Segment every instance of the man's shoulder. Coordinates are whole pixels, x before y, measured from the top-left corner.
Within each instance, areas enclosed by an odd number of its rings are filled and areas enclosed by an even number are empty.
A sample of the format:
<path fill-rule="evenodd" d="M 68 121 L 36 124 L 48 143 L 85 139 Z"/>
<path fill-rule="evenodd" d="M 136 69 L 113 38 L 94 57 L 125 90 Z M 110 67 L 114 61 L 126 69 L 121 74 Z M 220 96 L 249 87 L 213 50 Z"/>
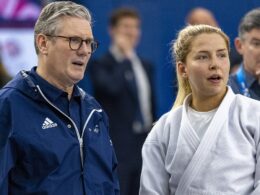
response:
<path fill-rule="evenodd" d="M 239 84 L 237 80 L 237 76 L 236 73 L 234 73 L 229 76 L 228 84 L 233 90 L 235 93 L 237 90 L 238 87 L 239 89 Z"/>
<path fill-rule="evenodd" d="M 108 122 L 108 118 L 106 113 L 96 99 L 92 96 L 83 90 L 84 89 L 79 88 L 80 92 L 81 90 L 84 105 L 81 106 L 88 106 L 90 109 L 95 110 L 102 110 L 103 115 L 104 119 L 106 122 L 107 124 Z"/>
<path fill-rule="evenodd" d="M 84 103 L 87 104 L 92 105 L 90 106 L 94 108 L 92 109 L 98 109 L 102 107 L 100 105 L 95 98 L 91 95 L 89 94 L 84 90 L 78 86 L 79 92 L 80 90 L 81 96 L 82 98 Z"/>
<path fill-rule="evenodd" d="M 34 97 L 35 93 L 32 92 L 36 92 L 34 87 L 29 85 L 33 85 L 28 83 L 33 81 L 28 81 L 26 80 L 30 80 L 28 75 L 22 75 L 22 72 L 20 72 L 0 90 L 0 97 L 1 101 L 5 99 L 7 99 L 10 101 L 16 101 L 23 96 L 27 96 Z"/>
<path fill-rule="evenodd" d="M 229 79 L 231 80 L 235 80 L 236 82 L 237 78 L 237 74 L 236 73 L 232 73 L 231 75 L 230 73 Z"/>
<path fill-rule="evenodd" d="M 0 99 L 3 100 L 9 98 L 14 98 L 19 94 L 19 90 L 22 80 L 19 80 L 19 81 L 15 78 L 14 78 L 2 88 L 0 90 Z"/>
<path fill-rule="evenodd" d="M 0 90 L 0 110 L 1 114 L 8 114 L 5 112 L 7 112 L 12 104 L 19 102 L 19 100 L 21 97 L 21 93 L 16 88 L 6 87 L 5 87 Z"/>

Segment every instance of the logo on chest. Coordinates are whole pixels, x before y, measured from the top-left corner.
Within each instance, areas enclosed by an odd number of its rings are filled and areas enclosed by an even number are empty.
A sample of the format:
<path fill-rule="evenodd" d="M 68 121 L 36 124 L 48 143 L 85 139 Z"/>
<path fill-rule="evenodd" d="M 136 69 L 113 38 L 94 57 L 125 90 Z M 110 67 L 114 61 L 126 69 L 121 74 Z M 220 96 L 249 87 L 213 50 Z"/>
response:
<path fill-rule="evenodd" d="M 47 117 L 46 117 L 42 125 L 42 129 L 46 129 L 56 127 L 57 125 L 57 123 L 55 123 Z"/>
<path fill-rule="evenodd" d="M 100 132 L 100 129 L 98 125 L 94 125 L 96 126 L 92 129 L 91 128 L 87 129 L 91 132 L 93 132 L 97 134 Z"/>

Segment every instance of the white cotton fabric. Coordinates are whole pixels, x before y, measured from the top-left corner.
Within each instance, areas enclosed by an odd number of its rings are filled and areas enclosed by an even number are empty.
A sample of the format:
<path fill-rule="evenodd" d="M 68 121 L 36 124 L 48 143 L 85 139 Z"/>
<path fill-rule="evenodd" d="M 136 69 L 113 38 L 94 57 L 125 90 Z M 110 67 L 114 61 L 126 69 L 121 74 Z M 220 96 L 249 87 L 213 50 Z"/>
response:
<path fill-rule="evenodd" d="M 192 128 L 194 129 L 200 140 L 201 140 L 205 133 L 207 129 L 210 124 L 210 123 L 216 112 L 216 109 L 206 112 L 200 112 L 195 110 L 189 106 L 188 105 L 187 112 L 188 118 L 190 123 L 191 123 Z"/>
<path fill-rule="evenodd" d="M 184 105 L 172 110 L 160 118 L 148 136 L 144 144 L 142 152 L 143 163 L 140 186 L 140 195 L 255 195 L 260 194 L 260 169 L 259 158 L 260 150 L 259 146 L 260 128 L 260 102 L 240 95 L 235 95 L 229 87 L 228 91 L 210 123 L 202 139 L 199 139 L 188 118 L 186 111 L 190 101 L 191 95 L 185 99 Z"/>

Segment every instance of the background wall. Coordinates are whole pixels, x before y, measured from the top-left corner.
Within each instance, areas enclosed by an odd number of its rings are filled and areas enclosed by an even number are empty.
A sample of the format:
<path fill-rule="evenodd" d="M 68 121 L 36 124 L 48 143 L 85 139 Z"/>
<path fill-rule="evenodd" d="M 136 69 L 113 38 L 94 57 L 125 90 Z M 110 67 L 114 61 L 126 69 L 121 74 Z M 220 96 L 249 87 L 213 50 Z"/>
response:
<path fill-rule="evenodd" d="M 158 116 L 169 110 L 171 107 L 175 97 L 175 88 L 176 84 L 174 80 L 175 76 L 170 54 L 170 42 L 174 39 L 177 32 L 185 25 L 184 21 L 187 13 L 193 8 L 199 6 L 207 8 L 213 12 L 220 26 L 230 37 L 233 47 L 233 41 L 237 34 L 237 28 L 241 17 L 249 10 L 260 6 L 260 0 L 238 0 L 234 1 L 224 0 L 160 0 L 79 0 L 76 2 L 86 5 L 92 13 L 94 20 L 94 35 L 101 43 L 100 47 L 93 57 L 97 57 L 107 50 L 109 43 L 109 39 L 107 31 L 107 22 L 111 10 L 117 7 L 126 5 L 134 7 L 140 12 L 142 19 L 142 30 L 143 30 L 141 42 L 138 48 L 140 54 L 154 63 L 156 74 L 156 86 L 158 109 Z"/>
<path fill-rule="evenodd" d="M 234 1 L 228 0 L 73 0 L 84 5 L 92 12 L 94 20 L 94 34 L 97 40 L 101 42 L 100 47 L 92 58 L 98 57 L 106 51 L 109 45 L 109 39 L 107 31 L 107 25 L 109 14 L 114 8 L 122 6 L 130 6 L 134 7 L 139 11 L 142 18 L 142 38 L 138 50 L 141 55 L 154 63 L 156 75 L 155 81 L 156 87 L 158 111 L 157 115 L 160 116 L 171 108 L 175 97 L 176 86 L 174 69 L 171 61 L 170 48 L 170 42 L 174 39 L 177 32 L 185 25 L 184 21 L 187 13 L 193 8 L 199 6 L 207 8 L 213 12 L 220 26 L 230 37 L 233 46 L 233 41 L 237 34 L 237 27 L 242 16 L 249 10 L 260 6 L 260 0 L 238 0 Z M 13 77 L 20 69 L 28 69 L 32 66 L 36 65 L 36 57 L 33 45 L 33 27 L 36 19 L 42 6 L 54 0 L 0 0 L 0 53 L 9 72 Z M 21 33 L 27 33 L 26 36 Z"/>

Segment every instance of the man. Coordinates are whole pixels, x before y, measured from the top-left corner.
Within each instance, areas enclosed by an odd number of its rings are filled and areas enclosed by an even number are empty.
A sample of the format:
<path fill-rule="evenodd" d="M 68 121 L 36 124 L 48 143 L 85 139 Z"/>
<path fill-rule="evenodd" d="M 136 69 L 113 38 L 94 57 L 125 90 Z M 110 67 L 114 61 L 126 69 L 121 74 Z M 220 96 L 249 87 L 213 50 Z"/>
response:
<path fill-rule="evenodd" d="M 28 72 L 22 71 L 7 85 L 0 92 L 0 195 L 12 194 L 17 195 L 25 194 L 68 195 L 119 194 L 119 188 L 116 173 L 117 162 L 109 136 L 107 119 L 106 115 L 95 100 L 78 87 L 76 83 L 83 78 L 86 65 L 91 55 L 97 47 L 97 43 L 93 38 L 91 26 L 91 17 L 88 10 L 82 6 L 68 1 L 61 1 L 48 4 L 42 11 L 35 25 L 35 45 L 38 58 L 38 66 Z"/>
<path fill-rule="evenodd" d="M 230 76 L 229 84 L 232 88 L 235 93 L 239 93 L 260 101 L 260 41 L 260 8 L 256 9 L 252 10 L 245 15 L 242 19 L 239 26 L 239 36 L 235 40 L 235 44 L 237 51 L 243 56 L 243 61 L 240 67 L 236 73 Z"/>
<path fill-rule="evenodd" d="M 138 43 L 140 36 L 140 18 L 138 14 L 135 10 L 127 8 L 119 8 L 112 13 L 110 20 L 109 31 L 112 42 L 108 52 L 104 56 L 90 64 L 88 72 L 93 85 L 94 95 L 108 114 L 111 128 L 111 135 L 118 159 L 119 165 L 118 169 L 121 195 L 138 195 L 141 166 L 141 148 L 154 119 L 154 89 L 152 85 L 152 65 L 146 62 L 137 56 L 135 49 Z"/>

